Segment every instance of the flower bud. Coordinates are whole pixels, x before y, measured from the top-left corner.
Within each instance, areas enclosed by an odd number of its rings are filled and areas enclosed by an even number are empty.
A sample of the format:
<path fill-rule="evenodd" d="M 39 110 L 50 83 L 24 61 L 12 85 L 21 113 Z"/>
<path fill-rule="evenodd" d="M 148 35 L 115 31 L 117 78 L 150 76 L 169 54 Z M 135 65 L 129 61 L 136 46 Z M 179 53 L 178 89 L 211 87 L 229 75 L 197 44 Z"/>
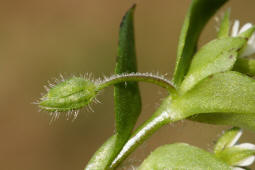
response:
<path fill-rule="evenodd" d="M 78 77 L 72 77 L 71 79 L 63 81 L 52 88 L 51 88 L 45 96 L 43 96 L 39 104 L 39 107 L 44 110 L 54 112 L 61 112 L 80 109 L 90 103 L 95 97 L 97 93 L 97 88 L 96 84 L 91 81 Z"/>

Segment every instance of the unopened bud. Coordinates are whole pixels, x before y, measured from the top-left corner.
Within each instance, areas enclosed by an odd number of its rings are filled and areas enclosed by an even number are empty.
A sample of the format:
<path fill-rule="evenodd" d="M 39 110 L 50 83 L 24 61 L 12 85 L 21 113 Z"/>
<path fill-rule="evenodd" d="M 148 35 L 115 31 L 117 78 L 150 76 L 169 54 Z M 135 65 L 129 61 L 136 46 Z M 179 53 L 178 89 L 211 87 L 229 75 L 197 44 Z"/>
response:
<path fill-rule="evenodd" d="M 39 104 L 39 107 L 44 110 L 53 112 L 58 111 L 56 112 L 61 112 L 80 109 L 90 103 L 95 97 L 97 93 L 97 88 L 96 84 L 89 80 L 83 79 L 85 78 L 76 77 L 72 77 L 71 79 L 63 81 L 52 88 L 51 88 L 45 96 L 43 96 Z"/>

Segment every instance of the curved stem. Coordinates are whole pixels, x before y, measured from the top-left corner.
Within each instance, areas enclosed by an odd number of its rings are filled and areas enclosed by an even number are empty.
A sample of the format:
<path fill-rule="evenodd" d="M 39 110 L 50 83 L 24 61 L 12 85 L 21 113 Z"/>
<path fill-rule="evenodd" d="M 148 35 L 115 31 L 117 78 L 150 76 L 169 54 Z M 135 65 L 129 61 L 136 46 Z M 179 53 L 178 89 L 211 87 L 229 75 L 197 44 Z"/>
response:
<path fill-rule="evenodd" d="M 115 158 L 110 166 L 110 169 L 114 169 L 123 161 L 141 144 L 156 131 L 163 126 L 171 122 L 174 122 L 185 118 L 182 116 L 170 109 L 172 99 L 170 95 L 169 97 L 165 99 L 161 106 L 149 120 L 148 120 L 142 125 L 138 128 L 126 143 L 116 158 Z"/>
<path fill-rule="evenodd" d="M 140 81 L 152 83 L 160 86 L 166 89 L 172 94 L 176 94 L 176 90 L 174 86 L 170 81 L 166 79 L 161 76 L 151 74 L 147 73 L 131 73 L 127 74 L 124 74 L 116 75 L 104 80 L 104 81 L 99 83 L 98 90 L 102 90 L 102 89 L 112 85 L 117 84 L 122 82 L 133 81 Z"/>

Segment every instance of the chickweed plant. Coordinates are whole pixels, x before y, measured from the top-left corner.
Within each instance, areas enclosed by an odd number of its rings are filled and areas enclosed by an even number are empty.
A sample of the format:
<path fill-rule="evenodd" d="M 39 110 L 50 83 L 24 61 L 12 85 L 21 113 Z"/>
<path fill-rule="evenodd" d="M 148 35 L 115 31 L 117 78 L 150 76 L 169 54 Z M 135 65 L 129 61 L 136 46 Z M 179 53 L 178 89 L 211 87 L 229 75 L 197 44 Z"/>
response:
<path fill-rule="evenodd" d="M 172 80 L 168 80 L 163 76 L 157 74 L 137 72 L 133 22 L 135 5 L 130 8 L 125 15 L 120 25 L 118 52 L 115 70 L 115 75 L 108 77 L 93 79 L 87 76 L 83 77 L 74 76 L 48 88 L 47 94 L 43 95 L 38 104 L 40 109 L 50 112 L 55 119 L 63 113 L 76 118 L 80 109 L 87 107 L 93 102 L 102 90 L 110 86 L 114 86 L 114 94 L 116 125 L 115 133 L 97 150 L 86 166 L 84 170 L 110 170 L 115 169 L 141 144 L 162 126 L 185 119 L 217 125 L 228 125 L 234 127 L 225 131 L 216 143 L 212 153 L 184 143 L 169 144 L 159 147 L 146 158 L 137 169 L 142 170 L 221 170 L 246 169 L 255 161 L 255 145 L 248 143 L 238 144 L 238 140 L 241 136 L 242 132 L 241 128 L 255 131 L 255 81 L 253 77 L 255 73 L 255 60 L 250 57 L 255 53 L 255 26 L 249 22 L 240 28 L 240 23 L 237 19 L 231 25 L 229 9 L 219 20 L 217 37 L 198 49 L 197 44 L 200 34 L 207 22 L 223 4 L 229 0 L 192 0 L 182 28 L 178 46 L 176 64 Z M 139 82 L 153 83 L 167 90 L 168 95 L 153 115 L 135 130 L 133 130 L 141 110 L 141 99 L 138 86 Z"/>

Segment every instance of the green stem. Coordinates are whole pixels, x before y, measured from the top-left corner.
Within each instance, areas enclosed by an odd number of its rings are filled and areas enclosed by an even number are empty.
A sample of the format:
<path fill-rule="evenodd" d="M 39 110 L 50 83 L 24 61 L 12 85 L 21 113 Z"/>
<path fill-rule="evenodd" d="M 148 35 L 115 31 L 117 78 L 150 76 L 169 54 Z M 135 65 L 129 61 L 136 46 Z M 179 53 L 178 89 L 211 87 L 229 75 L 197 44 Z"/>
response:
<path fill-rule="evenodd" d="M 161 76 L 151 74 L 147 73 L 131 73 L 127 74 L 122 74 L 113 76 L 107 79 L 107 78 L 102 82 L 99 83 L 98 90 L 101 90 L 112 85 L 117 84 L 122 82 L 135 81 L 139 81 L 152 83 L 160 86 L 166 89 L 172 94 L 176 94 L 176 90 L 174 86 L 170 81 L 166 79 Z"/>
<path fill-rule="evenodd" d="M 118 155 L 113 161 L 110 167 L 110 169 L 114 169 L 123 161 L 141 144 L 156 131 L 163 126 L 171 122 L 174 122 L 179 120 L 184 119 L 184 117 L 174 112 L 170 109 L 172 97 L 170 96 L 166 98 L 162 104 L 152 117 L 148 120 L 142 125 L 138 128 L 126 143 L 121 150 Z"/>

